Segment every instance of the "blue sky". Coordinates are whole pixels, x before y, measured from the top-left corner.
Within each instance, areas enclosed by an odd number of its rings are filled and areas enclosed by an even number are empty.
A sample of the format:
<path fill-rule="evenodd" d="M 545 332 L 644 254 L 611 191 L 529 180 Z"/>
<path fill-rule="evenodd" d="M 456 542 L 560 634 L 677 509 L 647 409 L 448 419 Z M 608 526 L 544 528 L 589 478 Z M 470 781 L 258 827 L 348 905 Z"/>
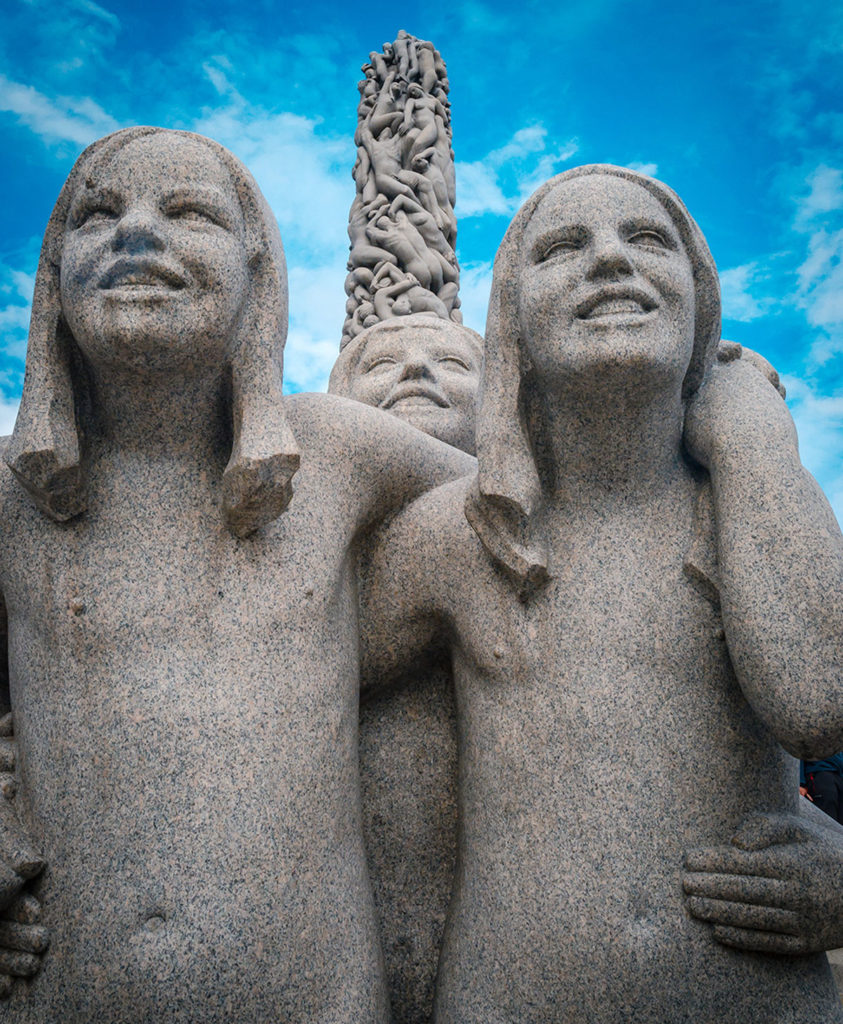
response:
<path fill-rule="evenodd" d="M 658 176 L 679 192 L 702 227 L 720 269 L 724 301 L 724 336 L 762 351 L 782 372 L 801 437 L 802 454 L 843 520 L 843 8 L 821 0 L 673 5 L 660 0 L 569 0 L 565 4 L 468 0 L 398 4 L 207 0 L 127 2 L 4 0 L 0 40 L 0 136 L 4 231 L 0 245 L 0 433 L 10 430 L 21 388 L 29 307 L 41 235 L 59 188 L 80 150 L 104 132 L 140 122 L 200 131 L 227 145 L 250 166 L 279 219 L 289 262 L 291 326 L 285 369 L 288 390 L 323 389 L 338 346 L 344 312 L 345 223 L 355 187 L 350 176 L 360 63 L 401 28 L 434 42 L 448 63 L 457 171 L 461 292 L 466 323 L 482 332 L 494 252 L 517 205 L 547 176 L 578 163 L 605 161 L 635 166 Z"/>

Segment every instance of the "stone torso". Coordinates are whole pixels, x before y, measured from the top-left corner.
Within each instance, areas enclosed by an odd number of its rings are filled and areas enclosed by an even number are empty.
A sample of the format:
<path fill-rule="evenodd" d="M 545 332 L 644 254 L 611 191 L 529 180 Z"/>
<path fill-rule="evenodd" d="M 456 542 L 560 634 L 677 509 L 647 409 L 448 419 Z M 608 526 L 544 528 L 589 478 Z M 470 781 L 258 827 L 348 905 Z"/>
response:
<path fill-rule="evenodd" d="M 683 904 L 681 873 L 685 849 L 727 842 L 740 820 L 753 809 L 794 810 L 795 765 L 757 720 L 735 681 L 717 607 L 692 584 L 682 566 L 693 536 L 694 484 L 689 480 L 671 519 L 643 507 L 630 514 L 589 516 L 561 526 L 553 540 L 552 581 L 525 604 L 490 561 L 462 517 L 464 484 L 448 485 L 417 504 L 427 556 L 444 568 L 434 596 L 452 631 L 459 728 L 460 860 L 438 981 L 438 1022 L 662 1022 L 684 1020 L 687 1006 L 705 1004 L 704 1019 L 802 1021 L 839 1019 L 835 992 L 822 957 L 796 960 L 739 953 L 717 945 L 706 926 L 690 918 Z"/>
<path fill-rule="evenodd" d="M 357 713 L 356 602 L 350 553 L 362 514 L 353 476 L 306 441 L 292 505 L 277 522 L 255 537 L 239 542 L 224 529 L 214 503 L 191 500 L 191 480 L 122 458 L 105 467 L 109 488 L 92 475 L 90 513 L 63 527 L 47 522 L 9 478 L 4 485 L 4 521 L 10 530 L 2 561 L 3 588 L 9 615 L 11 691 L 21 757 L 20 811 L 51 866 L 38 891 L 53 942 L 41 975 L 4 1011 L 11 1021 L 72 1024 L 97 1017 L 114 1022 L 331 1021 L 366 1022 L 385 1019 L 385 989 L 361 838 L 356 760 Z"/>

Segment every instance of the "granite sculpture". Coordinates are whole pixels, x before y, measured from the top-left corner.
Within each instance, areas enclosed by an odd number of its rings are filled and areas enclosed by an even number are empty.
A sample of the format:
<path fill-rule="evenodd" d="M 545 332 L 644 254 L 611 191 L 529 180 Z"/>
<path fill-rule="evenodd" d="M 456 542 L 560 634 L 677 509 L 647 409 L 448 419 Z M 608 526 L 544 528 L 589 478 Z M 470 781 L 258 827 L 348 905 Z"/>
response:
<path fill-rule="evenodd" d="M 475 445 L 476 398 L 483 358 L 483 338 L 463 325 L 422 314 L 406 317 L 395 317 L 375 324 L 357 335 L 340 353 L 330 375 L 329 391 L 387 411 L 442 441 L 474 455 Z"/>
<path fill-rule="evenodd" d="M 281 397 L 281 356 L 286 330 L 286 276 L 278 228 L 248 171 L 221 146 L 192 134 L 137 127 L 110 135 L 83 152 L 64 187 L 48 225 L 37 276 L 23 400 L 0 483 L 4 535 L 0 580 L 8 621 L 9 689 L 18 753 L 14 816 L 48 866 L 24 894 L 38 900 L 51 945 L 34 980 L 16 982 L 2 1019 L 29 1024 L 88 1024 L 93 1019 L 140 1024 L 295 1020 L 363 1023 L 389 1018 L 383 966 L 363 848 L 357 768 L 358 660 L 354 568 L 361 537 L 409 498 L 472 465 L 468 457 L 371 408 L 329 395 Z M 17 865 L 7 904 L 44 862 Z"/>
<path fill-rule="evenodd" d="M 79 157 L 48 224 L 36 284 L 24 395 L 13 438 L 2 440 L 0 586 L 8 676 L 0 680 L 0 989 L 0 1017 L 21 1024 L 314 1021 L 359 1024 L 389 1020 L 389 985 L 397 1021 L 428 1019 L 449 887 L 454 888 L 437 976 L 436 1022 L 843 1021 L 821 948 L 843 944 L 841 831 L 797 799 L 793 758 L 843 747 L 843 706 L 836 649 L 843 615 L 843 540 L 827 504 L 797 459 L 794 431 L 767 363 L 734 345 L 720 345 L 716 272 L 704 239 L 668 187 L 622 167 L 594 166 L 567 172 L 542 187 L 515 218 L 497 257 L 481 406 L 473 418 L 481 340 L 448 316 L 428 305 L 456 283 L 415 237 L 428 223 L 398 190 L 366 239 L 385 254 L 377 318 L 344 346 L 331 385 L 339 395 L 281 397 L 281 360 L 286 328 L 286 274 L 278 229 L 250 174 L 224 148 L 193 134 L 138 127 L 109 135 Z M 441 140 L 444 66 L 433 48 L 402 34 L 366 70 L 376 132 L 402 130 L 380 86 L 392 75 L 411 160 L 421 167 Z M 439 178 L 417 206 L 450 238 Z M 366 672 L 358 765 L 359 638 Z M 423 666 L 448 651 L 457 683 L 455 706 L 445 665 Z M 435 439 L 471 449 L 476 425 L 478 462 Z M 409 181 L 382 164 L 380 185 Z M 367 877 L 364 830 L 381 919 Z M 385 688 L 408 665 L 403 690 Z M 453 841 L 459 783 L 459 856 Z M 364 631 L 358 638 L 359 567 Z"/>
<path fill-rule="evenodd" d="M 780 395 L 749 360 L 715 356 L 720 332 L 718 277 L 704 238 L 677 196 L 663 184 L 627 169 L 599 165 L 569 170 L 541 187 L 513 220 L 496 259 L 477 434 L 478 473 L 423 495 L 389 524 L 367 565 L 363 594 L 365 676 L 379 684 L 437 641 L 451 648 L 457 697 L 459 749 L 459 864 L 437 978 L 436 1022 L 650 1022 L 688 1020 L 843 1021 L 840 1003 L 825 957 L 764 955 L 815 949 L 803 919 L 812 902 L 801 867 L 840 839 L 803 815 L 793 756 L 840 749 L 843 728 L 838 642 L 843 624 L 843 538 L 822 492 L 799 464 L 794 428 Z"/>
<path fill-rule="evenodd" d="M 438 959 L 456 863 L 456 715 L 450 666 L 434 656 L 431 663 L 415 664 L 404 678 L 385 690 L 371 684 L 360 696 L 360 772 L 365 843 L 384 952 L 394 1024 L 423 1024 L 431 1019 Z M 482 338 L 464 325 L 418 313 L 374 324 L 352 339 L 340 353 L 330 376 L 329 391 L 380 408 L 438 439 L 473 454 L 476 416 L 476 397 L 482 365 Z"/>
<path fill-rule="evenodd" d="M 348 264 L 346 318 L 341 339 L 343 346 L 364 329 L 391 317 L 425 313 L 459 323 L 459 268 L 456 256 L 455 180 L 446 67 L 434 45 L 401 31 L 393 44 L 383 44 L 382 53 L 373 52 L 362 69 L 366 77 L 359 83 L 358 125 L 354 136 L 358 155 L 352 171 L 357 190 L 349 216 L 350 251 Z"/>

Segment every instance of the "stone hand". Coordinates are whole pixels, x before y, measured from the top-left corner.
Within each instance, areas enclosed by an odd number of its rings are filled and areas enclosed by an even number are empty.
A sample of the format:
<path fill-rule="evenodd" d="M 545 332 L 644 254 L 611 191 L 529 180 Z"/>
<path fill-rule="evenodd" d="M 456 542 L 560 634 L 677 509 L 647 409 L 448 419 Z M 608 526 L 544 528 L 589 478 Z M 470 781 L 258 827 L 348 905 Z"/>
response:
<path fill-rule="evenodd" d="M 795 450 L 797 445 L 795 428 L 775 382 L 759 364 L 761 358 L 750 352 L 744 357 L 739 346 L 730 343 L 721 345 L 718 355 L 697 392 L 689 400 L 685 415 L 684 444 L 691 457 L 710 471 L 716 468 L 720 459 L 745 456 L 751 458 L 758 449 L 787 448 Z"/>
<path fill-rule="evenodd" d="M 7 794 L 13 791 L 4 783 L 0 803 L 0 998 L 10 995 L 15 977 L 32 977 L 40 967 L 41 955 L 46 950 L 49 940 L 47 929 L 37 923 L 40 916 L 40 904 L 33 895 L 21 891 L 25 885 L 44 870 L 45 861 L 33 848 L 25 836 Z M 15 765 L 15 745 L 11 715 L 6 715 L 0 721 L 0 771 L 3 779 L 12 779 Z"/>
<path fill-rule="evenodd" d="M 683 886 L 691 915 L 712 925 L 714 938 L 722 944 L 743 950 L 795 955 L 822 951 L 843 946 L 843 831 L 829 819 L 830 826 L 798 815 L 756 814 L 746 817 L 728 846 L 692 850 L 686 853 Z"/>
<path fill-rule="evenodd" d="M 6 998 L 11 994 L 16 978 L 28 978 L 36 974 L 41 965 L 43 955 L 49 944 L 49 931 L 38 923 L 40 916 L 40 903 L 34 895 L 22 892 L 0 918 L 0 998 Z"/>

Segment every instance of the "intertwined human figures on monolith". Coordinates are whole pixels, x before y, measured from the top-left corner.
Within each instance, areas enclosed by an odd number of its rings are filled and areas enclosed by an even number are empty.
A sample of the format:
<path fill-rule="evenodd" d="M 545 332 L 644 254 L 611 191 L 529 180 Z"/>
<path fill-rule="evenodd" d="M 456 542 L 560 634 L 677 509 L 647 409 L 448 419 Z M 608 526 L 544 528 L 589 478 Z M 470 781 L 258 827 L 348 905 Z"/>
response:
<path fill-rule="evenodd" d="M 357 190 L 349 216 L 350 255 L 348 264 L 346 316 L 342 338 L 343 346 L 365 328 L 392 317 L 425 312 L 460 323 L 458 292 L 459 270 L 454 248 L 456 239 L 455 184 L 446 67 L 434 45 L 401 31 L 393 44 L 384 44 L 382 53 L 372 52 L 363 69 L 366 77 L 358 84 L 361 94 L 355 138 L 357 157 L 353 170 Z"/>

